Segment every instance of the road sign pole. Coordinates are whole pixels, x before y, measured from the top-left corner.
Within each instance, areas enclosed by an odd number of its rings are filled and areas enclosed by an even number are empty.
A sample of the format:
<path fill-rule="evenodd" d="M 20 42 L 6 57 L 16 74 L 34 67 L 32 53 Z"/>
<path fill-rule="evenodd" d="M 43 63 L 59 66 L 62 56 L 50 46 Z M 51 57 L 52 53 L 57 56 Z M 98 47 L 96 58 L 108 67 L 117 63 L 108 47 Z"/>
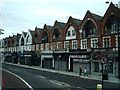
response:
<path fill-rule="evenodd" d="M 103 87 L 104 89 L 104 85 L 103 76 L 103 62 L 102 64 L 102 90 L 104 90 Z"/>

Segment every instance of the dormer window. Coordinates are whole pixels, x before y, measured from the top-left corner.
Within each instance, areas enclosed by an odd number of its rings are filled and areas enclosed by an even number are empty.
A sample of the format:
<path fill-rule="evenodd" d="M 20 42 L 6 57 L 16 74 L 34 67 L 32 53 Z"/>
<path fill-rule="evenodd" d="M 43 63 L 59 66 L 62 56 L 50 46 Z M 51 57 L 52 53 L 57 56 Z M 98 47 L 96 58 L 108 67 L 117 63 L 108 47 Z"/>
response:
<path fill-rule="evenodd" d="M 120 21 L 119 22 L 116 16 L 114 16 L 113 15 L 107 20 L 107 22 L 106 22 L 106 26 L 105 26 L 105 34 L 115 34 L 118 33 L 118 28 L 120 29 Z M 118 25 L 119 24 L 119 25 Z M 119 26 L 119 27 L 118 26 Z"/>
<path fill-rule="evenodd" d="M 89 20 L 88 20 L 84 26 L 83 31 L 83 37 L 95 37 L 97 32 L 96 28 L 94 23 Z"/>
<path fill-rule="evenodd" d="M 21 46 L 25 45 L 24 44 L 24 40 L 22 36 L 21 42 Z"/>
<path fill-rule="evenodd" d="M 72 30 L 72 36 L 75 36 L 76 34 L 75 30 Z"/>
<path fill-rule="evenodd" d="M 58 29 L 55 29 L 54 33 L 53 34 L 53 39 L 61 38 L 60 37 L 60 33 Z"/>
<path fill-rule="evenodd" d="M 38 42 L 38 35 L 36 33 L 34 36 L 34 43 L 37 44 Z"/>
<path fill-rule="evenodd" d="M 32 43 L 31 42 L 31 40 L 29 36 L 28 35 L 26 42 L 28 44 Z"/>
<path fill-rule="evenodd" d="M 76 39 L 76 31 L 73 26 L 70 26 L 67 31 L 66 34 L 66 40 L 75 39 Z"/>
<path fill-rule="evenodd" d="M 70 31 L 67 31 L 67 36 L 70 36 Z"/>
<path fill-rule="evenodd" d="M 42 43 L 47 43 L 48 41 L 48 37 L 46 31 L 44 31 L 42 37 Z"/>

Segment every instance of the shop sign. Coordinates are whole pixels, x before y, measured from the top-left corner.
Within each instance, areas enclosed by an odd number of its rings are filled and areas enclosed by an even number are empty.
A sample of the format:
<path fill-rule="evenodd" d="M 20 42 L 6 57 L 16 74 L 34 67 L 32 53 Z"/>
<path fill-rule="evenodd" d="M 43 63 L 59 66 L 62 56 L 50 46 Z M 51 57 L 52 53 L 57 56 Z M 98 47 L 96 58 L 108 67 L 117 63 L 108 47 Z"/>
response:
<path fill-rule="evenodd" d="M 31 55 L 23 55 L 26 57 L 31 57 Z"/>
<path fill-rule="evenodd" d="M 70 55 L 71 58 L 88 58 L 88 56 L 86 55 Z"/>
<path fill-rule="evenodd" d="M 85 59 L 73 59 L 73 62 L 89 62 L 91 60 Z"/>

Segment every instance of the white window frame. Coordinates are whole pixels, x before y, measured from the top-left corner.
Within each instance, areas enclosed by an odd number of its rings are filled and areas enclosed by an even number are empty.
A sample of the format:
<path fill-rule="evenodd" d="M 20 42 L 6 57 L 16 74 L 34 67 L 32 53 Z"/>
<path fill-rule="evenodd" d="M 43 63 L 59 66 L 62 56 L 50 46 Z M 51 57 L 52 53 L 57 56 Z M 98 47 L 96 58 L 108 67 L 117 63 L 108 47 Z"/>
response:
<path fill-rule="evenodd" d="M 81 49 L 87 49 L 87 39 L 82 39 L 81 42 Z M 83 42 L 84 40 L 84 44 Z"/>
<path fill-rule="evenodd" d="M 72 49 L 77 49 L 77 43 L 78 45 L 77 41 L 78 40 L 72 40 Z"/>
<path fill-rule="evenodd" d="M 91 48 L 98 48 L 98 38 L 92 38 L 91 41 Z"/>
<path fill-rule="evenodd" d="M 114 36 L 116 37 L 116 48 L 118 48 L 118 35 Z M 120 39 L 120 34 L 119 37 Z"/>
<path fill-rule="evenodd" d="M 68 49 L 69 47 L 69 41 L 65 41 L 64 44 L 64 48 Z"/>
<path fill-rule="evenodd" d="M 55 42 L 52 42 L 51 45 L 51 50 L 55 50 Z M 54 46 L 53 47 L 53 45 L 54 45 Z"/>
<path fill-rule="evenodd" d="M 111 47 L 111 40 L 110 36 L 106 36 L 108 37 L 103 37 L 103 46 L 104 48 L 108 48 Z M 104 43 L 105 43 L 105 39 L 108 38 L 109 38 L 109 42 L 108 40 L 109 44 L 109 47 L 106 47 Z"/>
<path fill-rule="evenodd" d="M 62 43 L 61 42 L 57 42 L 57 49 L 62 49 Z M 59 46 L 60 43 L 60 48 Z"/>
<path fill-rule="evenodd" d="M 71 25 L 68 29 L 66 33 L 66 40 L 69 40 L 76 39 L 76 32 L 75 28 Z M 70 35 L 68 37 L 68 32 L 70 32 Z M 74 36 L 73 33 L 73 32 L 75 32 Z"/>
<path fill-rule="evenodd" d="M 39 51 L 39 44 L 36 44 L 36 51 Z"/>
<path fill-rule="evenodd" d="M 44 50 L 44 44 L 41 44 L 41 51 Z"/>
<path fill-rule="evenodd" d="M 32 51 L 35 51 L 35 45 L 32 45 Z"/>
<path fill-rule="evenodd" d="M 46 48 L 45 46 L 46 50 L 49 50 L 49 43 L 47 43 L 45 44 Z"/>

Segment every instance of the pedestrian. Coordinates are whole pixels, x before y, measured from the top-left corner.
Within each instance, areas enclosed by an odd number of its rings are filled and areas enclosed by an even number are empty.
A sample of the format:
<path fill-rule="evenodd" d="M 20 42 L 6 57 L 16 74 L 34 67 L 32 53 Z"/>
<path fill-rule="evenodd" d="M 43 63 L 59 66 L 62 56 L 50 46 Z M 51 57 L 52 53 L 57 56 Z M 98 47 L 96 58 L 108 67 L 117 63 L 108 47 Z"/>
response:
<path fill-rule="evenodd" d="M 87 74 L 87 68 L 85 66 L 84 72 L 84 76 L 88 75 Z"/>
<path fill-rule="evenodd" d="M 82 70 L 82 66 L 80 66 L 79 69 L 79 74 L 81 77 Z"/>

